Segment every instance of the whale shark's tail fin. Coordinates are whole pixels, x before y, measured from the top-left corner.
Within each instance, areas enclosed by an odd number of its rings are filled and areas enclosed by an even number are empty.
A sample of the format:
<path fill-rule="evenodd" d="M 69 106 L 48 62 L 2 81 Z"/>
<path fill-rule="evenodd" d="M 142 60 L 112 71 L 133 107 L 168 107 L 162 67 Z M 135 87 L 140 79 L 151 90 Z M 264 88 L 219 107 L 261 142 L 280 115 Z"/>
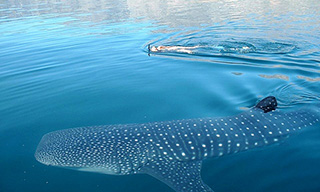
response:
<path fill-rule="evenodd" d="M 269 96 L 265 98 L 258 103 L 255 107 L 261 109 L 266 113 L 276 109 L 277 105 L 277 101 L 275 97 L 273 96 Z"/>

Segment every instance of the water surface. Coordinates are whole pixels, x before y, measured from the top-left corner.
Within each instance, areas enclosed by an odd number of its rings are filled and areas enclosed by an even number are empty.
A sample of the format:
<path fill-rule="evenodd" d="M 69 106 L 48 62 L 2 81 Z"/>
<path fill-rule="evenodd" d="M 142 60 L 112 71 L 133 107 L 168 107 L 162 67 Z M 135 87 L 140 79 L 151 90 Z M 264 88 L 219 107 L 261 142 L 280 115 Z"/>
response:
<path fill-rule="evenodd" d="M 212 0 L 190 1 L 157 0 L 148 2 L 139 0 L 94 1 L 78 0 L 65 1 L 49 0 L 45 2 L 37 0 L 9 0 L 0 2 L 0 137 L 0 192 L 27 191 L 91 191 L 100 192 L 141 191 L 158 192 L 171 190 L 166 185 L 146 175 L 120 176 L 103 175 L 45 166 L 37 162 L 33 155 L 40 138 L 47 132 L 73 127 L 108 124 L 140 123 L 165 120 L 234 115 L 251 107 L 261 98 L 270 95 L 277 96 L 281 110 L 293 110 L 305 104 L 312 104 L 319 101 L 320 73 L 320 2 L 316 0 L 291 1 L 265 0 L 260 1 L 246 0 L 242 1 L 230 0 L 216 1 Z M 320 191 L 320 128 L 314 127 L 303 131 L 282 144 L 206 161 L 202 174 L 204 181 L 216 191 L 292 191 Z M 172 46 L 200 46 L 192 54 L 177 52 L 148 53 L 148 44 Z"/>

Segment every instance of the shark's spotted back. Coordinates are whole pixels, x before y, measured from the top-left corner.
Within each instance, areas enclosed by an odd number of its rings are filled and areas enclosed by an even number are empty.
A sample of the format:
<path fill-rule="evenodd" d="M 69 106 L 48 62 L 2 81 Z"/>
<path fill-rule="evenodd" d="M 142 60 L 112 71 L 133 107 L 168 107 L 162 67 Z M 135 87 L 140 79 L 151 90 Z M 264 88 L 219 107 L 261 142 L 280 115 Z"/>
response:
<path fill-rule="evenodd" d="M 148 123 L 144 124 L 113 125 L 88 127 L 69 129 L 48 133 L 42 139 L 35 154 L 36 159 L 44 164 L 65 167 L 70 167 L 85 171 L 90 171 L 111 174 L 127 174 L 146 173 L 153 176 L 162 181 L 178 192 L 187 191 L 213 191 L 202 181 L 200 173 L 202 161 L 207 158 L 240 152 L 248 149 L 275 143 L 296 131 L 305 127 L 314 125 L 319 122 L 319 109 L 300 109 L 296 111 L 284 113 L 276 110 L 277 102 L 274 97 L 267 97 L 258 103 L 254 108 L 235 116 L 220 118 L 205 118 Z"/>

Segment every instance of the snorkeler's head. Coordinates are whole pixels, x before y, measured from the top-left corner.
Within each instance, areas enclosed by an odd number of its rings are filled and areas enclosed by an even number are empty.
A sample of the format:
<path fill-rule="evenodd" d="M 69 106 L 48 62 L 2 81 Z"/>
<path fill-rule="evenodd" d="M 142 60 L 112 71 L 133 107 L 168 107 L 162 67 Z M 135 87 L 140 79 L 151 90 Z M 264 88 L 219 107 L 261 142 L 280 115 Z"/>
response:
<path fill-rule="evenodd" d="M 152 46 L 150 49 L 150 51 L 155 52 L 159 51 L 156 46 Z"/>
<path fill-rule="evenodd" d="M 167 47 L 168 49 L 168 46 L 159 46 L 155 47 L 157 46 L 152 46 L 152 47 L 148 49 L 152 52 L 157 52 L 166 50 Z"/>

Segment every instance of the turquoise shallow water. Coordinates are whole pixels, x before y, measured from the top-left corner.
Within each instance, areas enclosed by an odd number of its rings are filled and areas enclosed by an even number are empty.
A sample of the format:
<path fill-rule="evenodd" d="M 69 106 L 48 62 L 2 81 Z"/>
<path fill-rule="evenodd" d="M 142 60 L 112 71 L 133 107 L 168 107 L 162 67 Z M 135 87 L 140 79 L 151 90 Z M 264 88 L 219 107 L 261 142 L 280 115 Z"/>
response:
<path fill-rule="evenodd" d="M 43 135 L 48 132 L 67 128 L 92 125 L 138 123 L 179 119 L 233 115 L 252 107 L 261 98 L 270 95 L 277 96 L 281 110 L 293 110 L 304 104 L 312 104 L 319 101 L 320 73 L 320 4 L 317 0 L 291 1 L 264 0 L 257 2 L 252 0 L 238 1 L 154 1 L 146 2 L 137 0 L 117 1 L 56 1 L 19 0 L 15 1 L 0 1 L 0 173 L 0 192 L 27 191 L 111 191 L 143 191 L 158 192 L 171 190 L 166 185 L 147 175 L 115 176 L 90 173 L 45 166 L 35 160 L 34 153 L 37 145 Z M 216 191 L 320 191 L 320 126 L 304 130 L 280 144 L 238 154 L 205 161 L 202 173 L 203 180 Z M 148 54 L 147 44 L 174 46 L 199 46 L 191 54 L 174 51 Z"/>

